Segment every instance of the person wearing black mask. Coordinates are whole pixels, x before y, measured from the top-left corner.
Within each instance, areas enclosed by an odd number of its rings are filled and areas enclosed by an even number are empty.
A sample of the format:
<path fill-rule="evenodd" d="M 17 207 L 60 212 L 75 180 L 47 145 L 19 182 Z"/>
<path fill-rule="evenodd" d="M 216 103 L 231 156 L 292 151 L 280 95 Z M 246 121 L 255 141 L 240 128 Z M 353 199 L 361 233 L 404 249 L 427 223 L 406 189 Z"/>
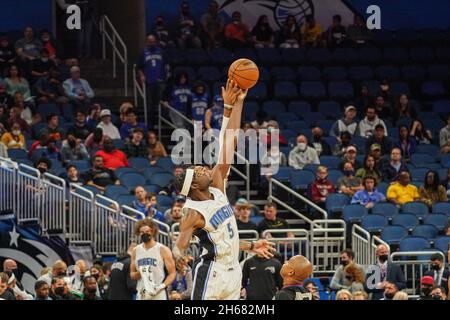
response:
<path fill-rule="evenodd" d="M 445 294 L 448 295 L 449 291 L 448 292 L 449 287 L 450 271 L 445 268 L 445 263 L 441 254 L 433 254 L 430 259 L 430 270 L 423 275 L 433 277 L 434 281 L 434 285 L 443 287 L 445 290 Z"/>
<path fill-rule="evenodd" d="M 385 289 L 388 283 L 394 284 L 398 290 L 402 290 L 406 288 L 406 282 L 404 274 L 400 267 L 389 260 L 389 248 L 385 245 L 378 245 L 376 252 L 377 263 L 368 268 L 368 272 L 366 273 L 365 290 L 366 292 L 371 293 L 371 300 L 381 300 L 384 296 Z"/>
<path fill-rule="evenodd" d="M 59 260 L 54 263 L 50 272 L 48 273 L 43 275 L 36 280 L 40 281 L 44 281 L 50 286 L 51 286 L 53 278 L 58 277 L 65 277 L 67 274 L 67 265 L 64 261 L 60 260 Z"/>
<path fill-rule="evenodd" d="M 103 300 L 98 296 L 97 295 L 97 289 L 98 287 L 96 278 L 93 277 L 93 276 L 89 276 L 84 278 L 83 283 L 84 287 L 83 292 L 84 296 L 83 300 Z"/>
<path fill-rule="evenodd" d="M 431 292 L 432 294 L 432 289 L 434 285 L 434 280 L 432 276 L 423 276 L 420 281 L 420 298 L 419 296 L 418 300 L 430 300 L 432 299 Z"/>
<path fill-rule="evenodd" d="M 38 169 L 41 174 L 41 175 L 49 171 L 51 167 L 51 161 L 46 157 L 42 157 L 37 161 L 36 165 L 36 169 Z"/>
<path fill-rule="evenodd" d="M 310 144 L 310 146 L 316 150 L 319 157 L 322 156 L 330 156 L 331 154 L 331 148 L 329 144 L 324 140 L 323 139 L 323 131 L 322 129 L 318 127 L 314 127 L 311 131 L 312 131 L 312 140 Z"/>
<path fill-rule="evenodd" d="M 435 286 L 432 288 L 431 295 L 432 300 L 445 300 L 447 299 L 447 295 L 446 295 L 444 287 L 440 286 Z"/>
<path fill-rule="evenodd" d="M 63 276 L 57 276 L 52 278 L 51 283 L 51 288 L 49 296 L 52 300 L 75 300 L 74 296 L 68 292 L 67 286 Z"/>
<path fill-rule="evenodd" d="M 396 285 L 392 283 L 388 282 L 385 283 L 383 296 L 384 297 L 379 300 L 393 300 L 394 297 L 397 292 L 399 291 Z"/>
<path fill-rule="evenodd" d="M 347 148 L 350 144 L 350 142 L 352 138 L 351 134 L 347 131 L 345 131 L 341 133 L 339 137 L 338 142 L 335 146 L 332 152 L 333 155 L 338 157 L 342 157 L 345 153 Z"/>
<path fill-rule="evenodd" d="M 353 250 L 349 249 L 346 249 L 340 252 L 340 266 L 336 270 L 331 282 L 330 287 L 335 290 L 350 289 L 351 283 L 346 276 L 348 276 L 344 270 L 346 266 L 353 263 L 356 267 L 360 268 L 364 273 L 363 267 L 353 262 L 354 254 Z"/>

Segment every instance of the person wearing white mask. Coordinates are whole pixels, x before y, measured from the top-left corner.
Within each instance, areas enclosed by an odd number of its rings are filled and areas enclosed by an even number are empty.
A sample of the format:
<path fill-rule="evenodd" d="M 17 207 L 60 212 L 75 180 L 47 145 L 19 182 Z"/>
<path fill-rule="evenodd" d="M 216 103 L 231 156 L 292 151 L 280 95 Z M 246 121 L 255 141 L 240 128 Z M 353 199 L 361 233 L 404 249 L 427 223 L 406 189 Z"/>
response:
<path fill-rule="evenodd" d="M 317 152 L 314 148 L 308 146 L 308 139 L 303 135 L 299 135 L 297 138 L 297 146 L 293 149 L 291 151 L 289 155 L 289 165 L 295 169 L 303 169 L 306 165 L 311 164 L 320 164 L 320 161 Z"/>
<path fill-rule="evenodd" d="M 7 132 L 3 134 L 1 138 L 1 142 L 9 149 L 24 149 L 25 147 L 25 138 L 21 131 L 20 126 L 18 123 L 13 123 L 13 124 L 11 128 L 11 132 Z"/>

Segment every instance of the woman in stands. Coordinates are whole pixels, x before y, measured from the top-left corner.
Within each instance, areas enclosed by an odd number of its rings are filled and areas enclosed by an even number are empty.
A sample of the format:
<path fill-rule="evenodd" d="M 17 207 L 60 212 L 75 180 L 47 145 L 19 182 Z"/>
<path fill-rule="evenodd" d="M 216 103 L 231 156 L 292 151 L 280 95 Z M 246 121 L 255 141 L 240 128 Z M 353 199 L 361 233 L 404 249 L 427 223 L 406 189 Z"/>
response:
<path fill-rule="evenodd" d="M 372 155 L 366 155 L 365 159 L 364 160 L 363 168 L 358 169 L 355 175 L 357 177 L 361 179 L 363 179 L 368 176 L 375 178 L 375 182 L 378 183 L 381 181 L 382 175 L 380 171 L 376 166 L 375 159 Z"/>
<path fill-rule="evenodd" d="M 432 138 L 433 138 L 432 134 L 430 130 L 426 129 L 423 123 L 420 119 L 415 119 L 417 120 L 414 120 L 411 126 L 410 134 L 415 140 L 417 144 L 431 144 Z"/>
<path fill-rule="evenodd" d="M 417 113 L 415 109 L 410 105 L 408 97 L 406 94 L 401 94 L 398 99 L 394 110 L 394 114 L 393 116 L 396 123 L 401 119 L 405 118 L 409 118 L 414 120 L 417 119 Z"/>
<path fill-rule="evenodd" d="M 336 295 L 336 300 L 340 301 L 341 300 L 352 300 L 353 298 L 352 294 L 348 290 L 344 289 L 340 290 L 339 290 Z"/>
<path fill-rule="evenodd" d="M 255 45 L 256 49 L 267 47 L 274 48 L 274 38 L 273 36 L 274 32 L 269 23 L 267 15 L 261 15 L 258 19 L 256 24 L 252 30 L 252 39 Z"/>
<path fill-rule="evenodd" d="M 156 165 L 157 160 L 162 157 L 167 157 L 168 155 L 166 150 L 163 144 L 158 140 L 155 132 L 151 131 L 148 134 L 147 144 L 148 148 L 149 155 L 149 159 L 152 165 Z"/>
<path fill-rule="evenodd" d="M 280 48 L 284 49 L 289 48 L 299 48 L 300 34 L 299 28 L 298 28 L 296 19 L 294 15 L 289 15 L 287 18 L 283 27 L 280 31 L 279 38 Z"/>
<path fill-rule="evenodd" d="M 399 129 L 399 140 L 395 145 L 395 147 L 399 148 L 402 152 L 402 156 L 404 160 L 408 163 L 409 163 L 411 159 L 411 155 L 416 152 L 416 141 L 412 136 L 411 138 L 409 130 L 406 126 L 402 125 Z"/>
<path fill-rule="evenodd" d="M 17 65 L 12 65 L 9 69 L 9 74 L 7 78 L 5 78 L 7 93 L 12 96 L 17 92 L 21 92 L 26 102 L 28 102 L 32 100 L 30 88 L 28 81 L 23 77 L 22 78 L 21 73 Z"/>
<path fill-rule="evenodd" d="M 434 203 L 439 202 L 447 202 L 448 199 L 445 187 L 441 185 L 438 173 L 431 170 L 427 172 L 423 186 L 421 186 L 419 190 L 420 200 L 426 204 L 430 207 L 432 207 Z"/>
<path fill-rule="evenodd" d="M 10 132 L 7 132 L 2 135 L 1 140 L 8 149 L 25 149 L 25 138 L 21 131 L 20 124 L 18 123 L 13 123 L 12 127 Z"/>
<path fill-rule="evenodd" d="M 354 263 L 350 263 L 352 264 L 348 264 L 344 269 L 344 272 L 346 275 L 347 280 L 351 283 L 348 289 L 351 293 L 352 293 L 360 291 L 364 291 L 364 288 L 365 276 L 361 269 L 356 265 Z"/>

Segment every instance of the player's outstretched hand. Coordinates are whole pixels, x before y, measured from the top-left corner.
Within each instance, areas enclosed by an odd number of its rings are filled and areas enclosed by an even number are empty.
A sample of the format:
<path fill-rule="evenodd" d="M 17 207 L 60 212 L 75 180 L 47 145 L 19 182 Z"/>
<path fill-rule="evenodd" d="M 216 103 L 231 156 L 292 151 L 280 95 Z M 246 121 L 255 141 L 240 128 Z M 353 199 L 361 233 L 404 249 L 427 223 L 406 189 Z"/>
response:
<path fill-rule="evenodd" d="M 229 79 L 228 79 L 225 87 L 226 88 L 222 87 L 222 97 L 224 101 L 224 105 L 225 104 L 232 106 L 234 105 L 238 96 L 241 92 L 240 93 L 241 90 L 233 80 Z"/>
<path fill-rule="evenodd" d="M 271 242 L 268 241 L 264 239 L 260 239 L 260 240 L 254 242 L 254 247 L 252 251 L 259 256 L 263 257 L 268 259 L 269 258 L 273 257 L 273 252 L 277 251 L 276 250 L 275 247 L 275 243 Z"/>

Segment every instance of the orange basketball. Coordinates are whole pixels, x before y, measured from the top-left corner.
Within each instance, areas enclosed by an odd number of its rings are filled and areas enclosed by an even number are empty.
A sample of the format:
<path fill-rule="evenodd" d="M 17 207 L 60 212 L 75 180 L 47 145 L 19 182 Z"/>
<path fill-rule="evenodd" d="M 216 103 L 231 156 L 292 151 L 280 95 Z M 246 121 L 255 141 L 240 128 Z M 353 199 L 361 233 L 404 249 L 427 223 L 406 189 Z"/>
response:
<path fill-rule="evenodd" d="M 242 89 L 249 89 L 253 87 L 257 82 L 259 78 L 259 70 L 256 64 L 252 61 L 248 59 L 242 58 L 244 59 L 239 59 L 233 62 L 230 67 L 228 73 L 228 77 L 236 82 L 238 86 Z"/>

